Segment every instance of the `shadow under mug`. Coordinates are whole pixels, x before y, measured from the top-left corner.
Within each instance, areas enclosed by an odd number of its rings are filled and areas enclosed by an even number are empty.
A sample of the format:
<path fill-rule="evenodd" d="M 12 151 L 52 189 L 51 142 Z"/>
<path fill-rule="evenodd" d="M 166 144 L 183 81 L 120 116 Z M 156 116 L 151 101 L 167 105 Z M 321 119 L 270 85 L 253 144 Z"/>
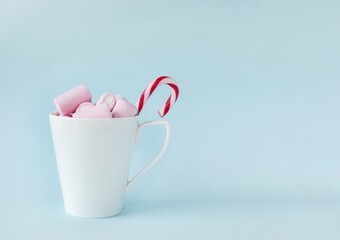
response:
<path fill-rule="evenodd" d="M 62 191 L 65 209 L 67 213 L 75 216 L 91 218 L 100 218 L 113 216 L 118 214 L 122 211 L 123 202 L 127 192 L 138 177 L 142 175 L 156 163 L 162 156 L 166 150 L 169 142 L 170 134 L 170 127 L 168 121 L 164 120 L 146 122 L 141 124 L 138 123 L 138 116 L 123 118 L 113 118 L 91 119 L 62 117 L 55 113 L 51 113 L 49 117 L 57 163 L 58 170 Z M 166 135 L 164 144 L 158 155 L 142 170 L 128 181 L 133 146 L 139 139 L 140 134 L 143 128 L 152 125 L 163 125 L 166 129 Z"/>

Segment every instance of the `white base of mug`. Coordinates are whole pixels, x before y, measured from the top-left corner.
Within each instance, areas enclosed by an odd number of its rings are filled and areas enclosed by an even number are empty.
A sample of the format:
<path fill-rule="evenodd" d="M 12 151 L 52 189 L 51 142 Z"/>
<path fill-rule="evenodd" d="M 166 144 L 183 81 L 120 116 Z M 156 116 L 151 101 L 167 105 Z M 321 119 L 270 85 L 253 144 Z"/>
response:
<path fill-rule="evenodd" d="M 82 214 L 66 210 L 64 211 L 68 214 L 72 216 L 84 218 L 96 219 L 103 218 L 107 218 L 112 217 L 118 215 L 122 212 L 122 209 L 119 209 L 121 210 L 112 213 L 106 214 L 97 214 L 99 215 L 93 214 Z"/>

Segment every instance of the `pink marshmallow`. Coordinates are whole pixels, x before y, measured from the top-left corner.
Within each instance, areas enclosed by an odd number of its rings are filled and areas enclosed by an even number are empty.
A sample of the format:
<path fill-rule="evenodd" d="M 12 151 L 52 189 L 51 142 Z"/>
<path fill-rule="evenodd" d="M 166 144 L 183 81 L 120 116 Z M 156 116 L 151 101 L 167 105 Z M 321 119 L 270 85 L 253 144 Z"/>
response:
<path fill-rule="evenodd" d="M 106 93 L 104 94 L 100 97 L 96 103 L 96 105 L 101 104 L 106 104 L 108 107 L 110 111 L 112 111 L 116 103 L 116 99 L 114 95 L 110 93 Z"/>
<path fill-rule="evenodd" d="M 72 114 L 73 118 L 112 118 L 112 116 L 111 112 L 106 104 L 101 104 L 95 105 L 91 104 L 93 103 L 85 102 L 78 107 L 76 112 Z"/>
<path fill-rule="evenodd" d="M 68 116 L 75 111 L 80 104 L 84 102 L 91 102 L 92 98 L 92 96 L 89 90 L 83 85 L 79 85 L 62 94 L 58 96 L 54 99 L 54 102 L 58 112 L 59 112 L 61 116 Z"/>
<path fill-rule="evenodd" d="M 115 99 L 117 100 L 121 99 L 126 100 L 126 98 L 124 96 L 120 95 L 115 95 Z"/>
<path fill-rule="evenodd" d="M 94 106 L 94 104 L 90 102 L 84 102 L 82 103 L 78 106 L 78 107 L 75 112 L 81 112 L 85 110 Z"/>
<path fill-rule="evenodd" d="M 137 108 L 132 103 L 128 102 L 125 98 L 123 100 L 122 98 L 120 99 L 118 98 L 116 102 L 115 106 L 112 112 L 112 117 L 114 118 L 131 117 L 136 115 L 137 113 Z"/>

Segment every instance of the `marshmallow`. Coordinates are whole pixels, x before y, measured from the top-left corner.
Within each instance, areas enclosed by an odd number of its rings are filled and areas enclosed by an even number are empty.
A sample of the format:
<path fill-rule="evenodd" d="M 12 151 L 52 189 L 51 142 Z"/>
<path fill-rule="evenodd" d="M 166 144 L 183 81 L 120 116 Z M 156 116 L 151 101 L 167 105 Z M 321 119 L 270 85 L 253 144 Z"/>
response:
<path fill-rule="evenodd" d="M 54 102 L 58 112 L 59 112 L 61 116 L 68 116 L 75 111 L 80 104 L 84 102 L 91 102 L 92 98 L 91 94 L 87 88 L 83 85 L 78 85 L 70 90 L 58 96 L 54 99 Z"/>
<path fill-rule="evenodd" d="M 130 117 L 135 116 L 137 113 L 137 108 L 133 104 L 129 102 L 124 98 L 118 98 L 117 100 L 117 94 L 116 96 L 116 103 L 114 108 L 112 112 L 112 116 L 113 118 Z"/>
<path fill-rule="evenodd" d="M 125 100 L 127 99 L 123 96 L 121 95 L 115 95 L 116 100 L 122 99 Z"/>
<path fill-rule="evenodd" d="M 90 108 L 94 106 L 94 104 L 90 102 L 84 102 L 82 103 L 78 106 L 78 107 L 75 112 L 80 112 Z"/>
<path fill-rule="evenodd" d="M 96 105 L 101 104 L 106 104 L 108 107 L 110 111 L 112 111 L 116 103 L 116 98 L 113 94 L 109 93 L 106 93 L 104 94 L 100 97 L 96 103 Z"/>
<path fill-rule="evenodd" d="M 75 118 L 112 118 L 112 116 L 111 112 L 106 104 L 102 104 L 94 105 L 92 103 L 88 102 L 84 102 L 77 108 L 76 112 L 72 114 L 72 117 Z"/>

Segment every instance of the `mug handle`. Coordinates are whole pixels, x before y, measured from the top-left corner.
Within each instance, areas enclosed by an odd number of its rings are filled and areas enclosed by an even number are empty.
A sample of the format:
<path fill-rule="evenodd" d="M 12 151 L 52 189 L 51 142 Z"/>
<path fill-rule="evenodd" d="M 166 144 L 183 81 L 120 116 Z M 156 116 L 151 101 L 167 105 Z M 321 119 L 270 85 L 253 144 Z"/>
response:
<path fill-rule="evenodd" d="M 139 143 L 141 132 L 143 128 L 147 126 L 158 125 L 163 125 L 166 129 L 166 134 L 165 141 L 161 150 L 157 156 L 148 164 L 132 178 L 127 182 L 127 186 L 126 193 L 127 194 L 130 188 L 137 178 L 141 176 L 148 170 L 162 157 L 166 150 L 168 146 L 170 137 L 170 125 L 168 121 L 166 120 L 159 120 L 157 121 L 151 121 L 145 122 L 139 125 L 137 129 L 136 136 L 136 143 Z"/>

